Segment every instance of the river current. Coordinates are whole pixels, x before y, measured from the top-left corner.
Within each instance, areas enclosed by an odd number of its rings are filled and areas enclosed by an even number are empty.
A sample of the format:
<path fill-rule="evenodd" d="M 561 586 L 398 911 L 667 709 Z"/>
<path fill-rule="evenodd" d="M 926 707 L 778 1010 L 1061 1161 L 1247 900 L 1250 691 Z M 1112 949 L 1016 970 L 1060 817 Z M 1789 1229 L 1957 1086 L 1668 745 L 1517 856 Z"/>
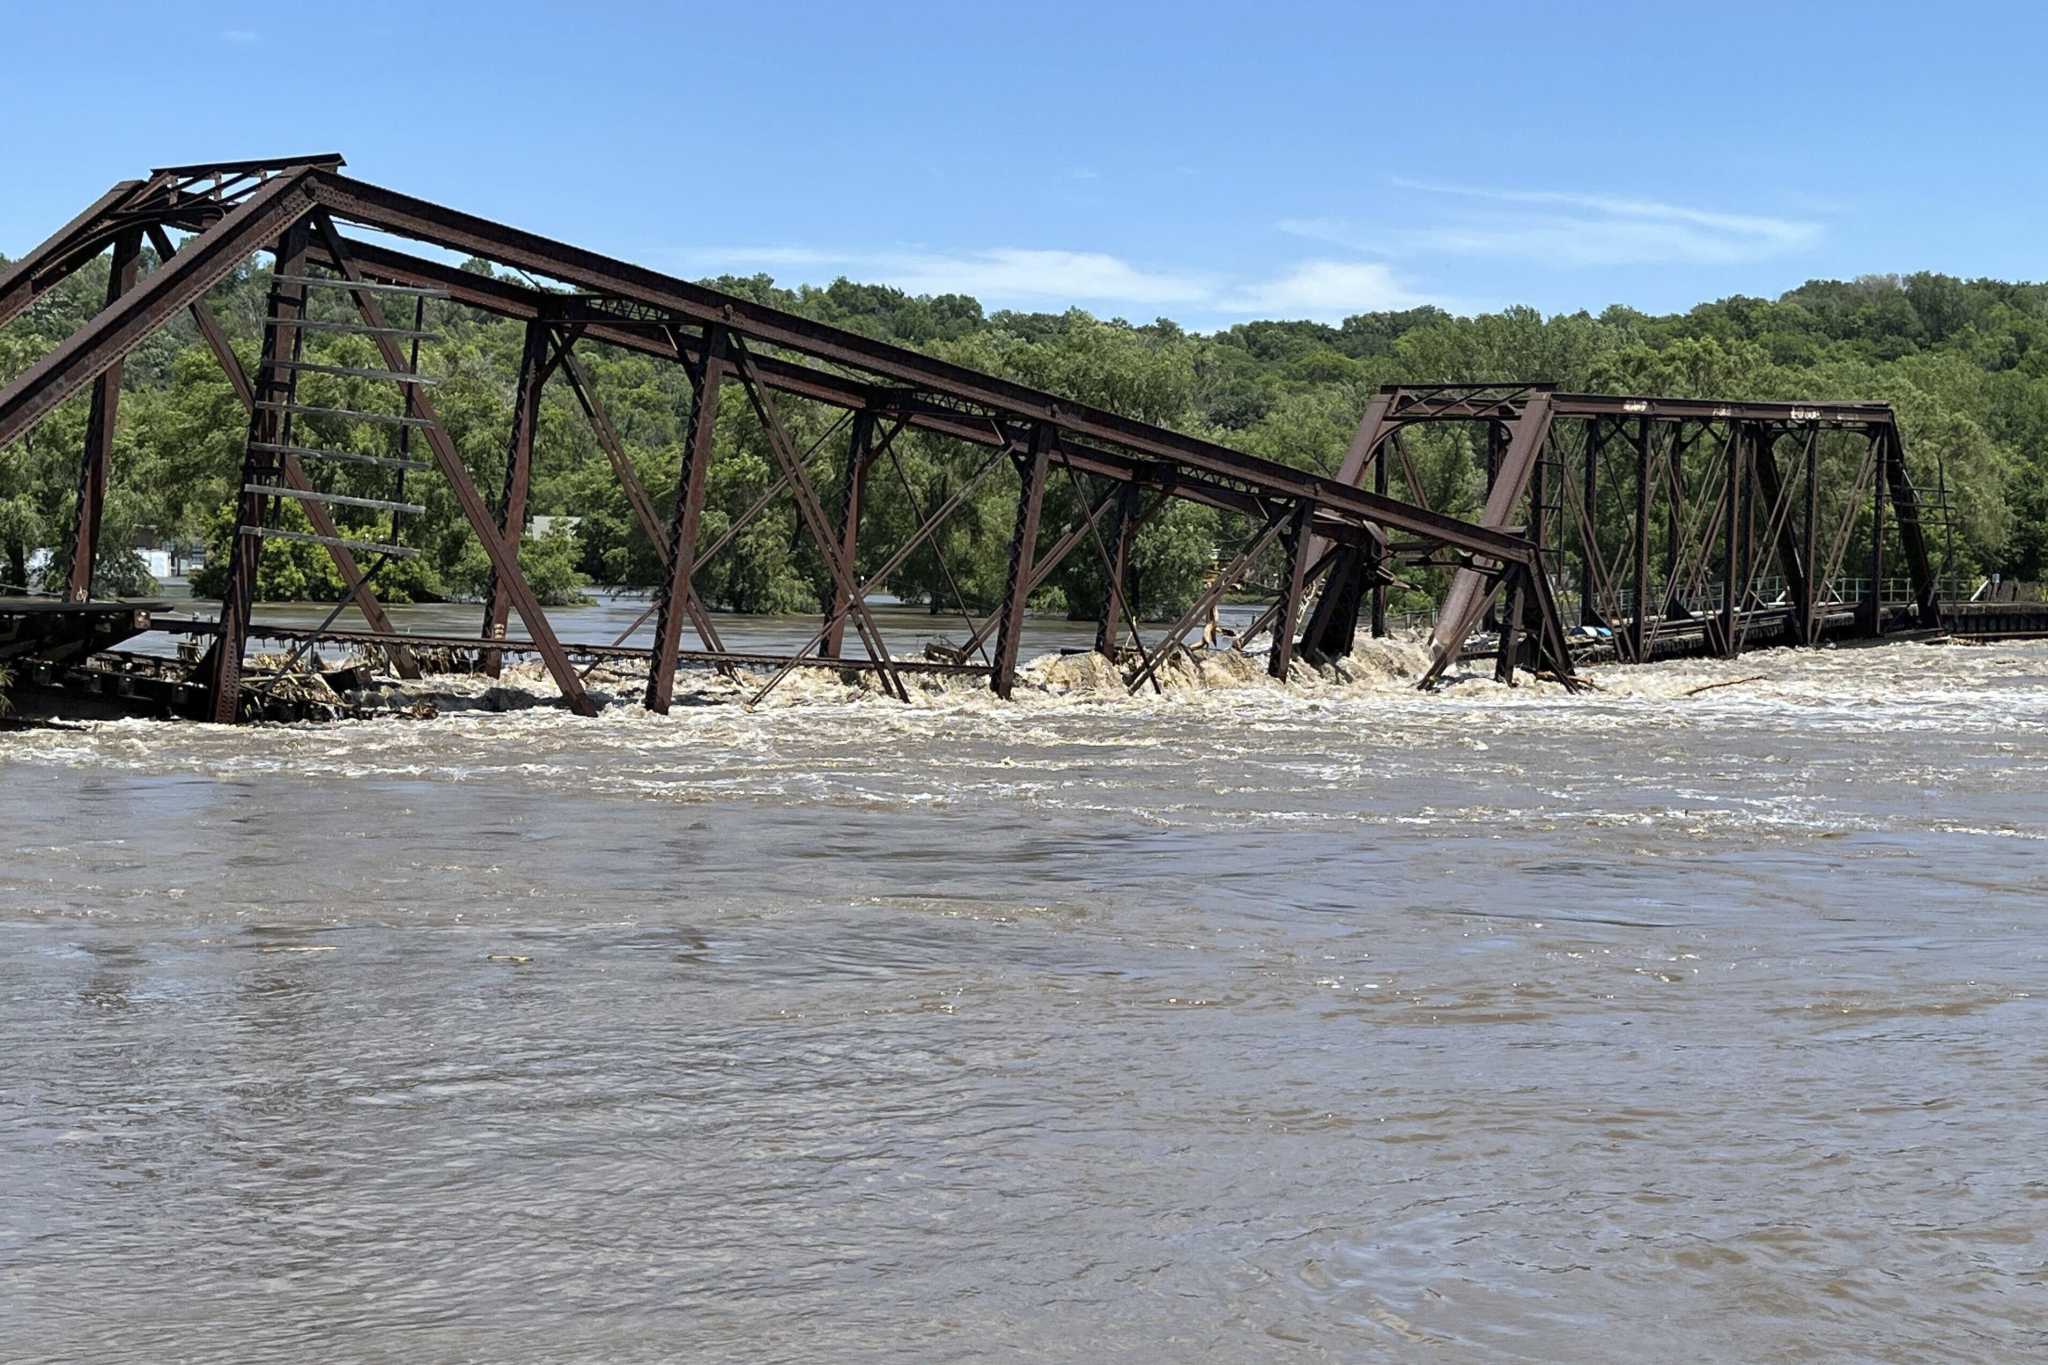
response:
<path fill-rule="evenodd" d="M 1093 685 L 1084 663 L 1039 663 L 1015 705 L 954 685 L 899 703 L 811 678 L 759 708 L 687 704 L 660 718 L 623 704 L 585 721 L 548 706 L 320 726 L 219 728 L 128 721 L 0 736 L 0 1351 L 6 1361 L 1314 1360 L 2014 1360 L 2048 1353 L 2048 647 L 1892 645 L 1599 671 L 1587 696 L 1472 677 L 1435 696 L 1412 691 L 1413 649 L 1380 648 L 1345 682 L 1270 683 L 1221 670 L 1133 699 Z"/>

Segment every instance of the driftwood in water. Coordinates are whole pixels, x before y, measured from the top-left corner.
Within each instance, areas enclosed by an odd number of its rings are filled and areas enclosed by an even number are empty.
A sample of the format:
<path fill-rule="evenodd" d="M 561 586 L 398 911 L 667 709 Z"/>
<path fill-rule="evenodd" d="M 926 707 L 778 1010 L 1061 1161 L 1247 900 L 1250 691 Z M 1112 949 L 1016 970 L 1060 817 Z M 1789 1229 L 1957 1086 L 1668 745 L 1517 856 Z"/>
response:
<path fill-rule="evenodd" d="M 1766 681 L 1766 675 L 1757 675 L 1750 677 L 1720 681 L 1703 685 L 1689 690 L 1682 695 L 1691 697 L 1713 689 L 1755 682 Z"/>

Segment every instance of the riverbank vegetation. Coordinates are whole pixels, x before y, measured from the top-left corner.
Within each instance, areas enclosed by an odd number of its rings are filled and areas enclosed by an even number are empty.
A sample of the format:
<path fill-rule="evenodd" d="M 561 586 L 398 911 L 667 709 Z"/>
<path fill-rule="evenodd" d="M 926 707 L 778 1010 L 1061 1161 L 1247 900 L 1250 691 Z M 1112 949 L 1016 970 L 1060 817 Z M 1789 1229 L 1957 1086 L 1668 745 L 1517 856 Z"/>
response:
<path fill-rule="evenodd" d="M 1657 317 L 1623 307 L 1547 318 L 1521 307 L 1462 319 L 1431 308 L 1354 316 L 1337 325 L 1269 320 L 1198 336 L 1165 319 L 1141 325 L 1087 315 L 990 312 L 966 296 L 920 297 L 843 280 L 824 288 L 782 289 L 765 276 L 711 281 L 723 289 L 1297 466 L 1332 471 L 1372 391 L 1382 383 L 1537 378 L 1579 390 L 1763 399 L 1883 400 L 1899 409 L 1915 473 L 1944 467 L 1955 510 L 1956 571 L 2039 578 L 2048 567 L 2048 287 L 1924 274 L 1813 282 L 1774 299 L 1732 298 Z M 133 544 L 179 539 L 208 541 L 214 568 L 195 576 L 196 591 L 217 592 L 247 420 L 189 321 L 180 317 L 129 357 L 115 447 L 100 592 L 148 591 Z M 648 587 L 658 563 L 567 384 L 556 380 L 544 395 L 529 512 L 575 521 L 522 544 L 522 558 L 545 600 L 571 600 L 584 586 Z M 522 328 L 434 302 L 422 361 L 446 427 L 487 498 L 501 485 Z M 87 403 L 80 395 L 0 458 L 0 582 L 24 584 L 35 547 L 61 546 L 68 532 Z M 642 480 L 665 511 L 672 493 L 690 400 L 682 368 L 587 342 L 577 350 Z M 906 561 L 887 586 L 905 600 L 984 607 L 999 597 L 1007 561 L 1011 498 L 993 479 L 939 538 Z M 713 606 L 740 611 L 816 610 L 824 571 L 787 508 L 744 529 L 698 579 Z M 478 595 L 488 568 L 442 479 L 417 473 L 404 496 L 428 508 L 400 531 L 420 557 L 387 566 L 377 587 L 392 602 Z M 1134 551 L 1135 600 L 1148 615 L 1171 614 L 1192 598 L 1232 533 L 1203 508 L 1176 503 L 1146 524 Z M 882 552 L 960 487 L 971 463 L 953 443 L 905 432 L 872 476 L 865 541 Z M 761 429 L 736 386 L 727 387 L 704 519 L 705 544 L 722 534 L 777 475 Z M 15 376 L 97 308 L 105 287 L 105 263 L 77 275 L 0 332 L 0 383 Z M 1484 455 L 1467 430 L 1437 430 L 1412 445 L 1432 505 L 1472 516 L 1480 499 Z M 271 542 L 263 557 L 262 597 L 332 600 L 343 587 L 318 547 Z M 217 289 L 212 302 L 246 367 L 255 365 L 269 275 L 255 266 Z M 846 436 L 837 414 L 791 401 L 783 414 L 802 446 L 823 441 L 817 476 L 830 497 Z M 394 410 L 393 385 L 345 375 L 306 374 L 301 401 L 328 407 Z M 1088 614 L 1100 604 L 1099 564 L 1079 553 L 1033 603 Z M 302 418 L 301 444 L 390 454 L 390 428 Z M 363 337 L 309 333 L 309 358 L 344 368 L 383 368 Z M 343 465 L 345 492 L 390 497 L 389 474 Z M 1055 477 L 1048 522 L 1071 517 L 1083 494 Z M 389 520 L 367 513 L 343 518 L 367 539 L 387 539 Z"/>

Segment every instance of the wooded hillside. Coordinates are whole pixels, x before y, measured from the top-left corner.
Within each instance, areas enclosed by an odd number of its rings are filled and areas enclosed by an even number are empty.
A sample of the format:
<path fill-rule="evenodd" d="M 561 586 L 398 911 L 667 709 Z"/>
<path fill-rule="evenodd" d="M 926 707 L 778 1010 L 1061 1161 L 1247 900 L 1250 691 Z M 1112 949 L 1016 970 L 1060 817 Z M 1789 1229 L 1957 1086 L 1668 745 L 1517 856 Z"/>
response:
<path fill-rule="evenodd" d="M 827 288 L 779 289 L 767 276 L 709 281 L 716 287 L 1295 465 L 1332 470 L 1374 388 L 1389 381 L 1552 380 L 1569 389 L 1757 399 L 1886 400 L 1899 409 L 1916 478 L 1945 468 L 1959 531 L 1956 571 L 2041 577 L 2048 558 L 2048 286 L 1922 275 L 1811 282 L 1774 300 L 1736 297 L 1657 317 L 1622 308 L 1545 318 L 1527 308 L 1460 319 L 1431 308 L 1355 316 L 1338 325 L 1258 321 L 1199 336 L 1163 319 L 1146 325 L 1067 314 L 989 313 L 967 296 L 922 297 L 842 280 Z M 188 320 L 180 317 L 127 362 L 105 541 L 109 551 L 172 535 L 224 542 L 246 423 L 242 409 Z M 525 542 L 536 589 L 558 601 L 586 585 L 649 585 L 656 563 L 568 386 L 555 383 L 545 397 L 529 512 L 581 517 L 576 532 Z M 499 487 L 522 337 L 520 326 L 433 302 L 421 370 L 440 379 L 435 403 L 483 489 Z M 80 395 L 0 459 L 0 581 L 22 583 L 32 549 L 65 541 L 87 404 Z M 683 369 L 585 342 L 577 350 L 644 481 L 664 508 L 673 485 L 690 394 Z M 794 513 L 757 520 L 710 567 L 699 588 L 713 606 L 746 611 L 815 610 L 823 573 L 794 533 Z M 407 491 L 430 508 L 403 533 L 426 553 L 388 569 L 378 588 L 390 600 L 480 593 L 487 565 L 440 480 L 428 474 Z M 1145 526 L 1134 556 L 1138 602 L 1149 615 L 1171 612 L 1191 597 L 1225 533 L 1207 510 L 1179 503 Z M 896 444 L 902 465 L 877 467 L 867 514 L 882 522 L 874 543 L 950 495 L 962 468 L 948 443 L 907 432 Z M 727 391 L 702 533 L 715 538 L 774 477 L 766 445 L 739 392 Z M 1008 499 L 993 489 L 938 541 L 962 595 L 978 606 L 998 597 L 1007 558 Z M 58 288 L 0 333 L 0 381 L 15 376 L 100 305 L 105 262 Z M 1479 502 L 1482 456 L 1465 430 L 1420 432 L 1412 447 L 1432 504 L 1470 516 Z M 342 586 L 318 547 L 271 543 L 258 592 L 269 598 L 334 598 Z M 255 266 L 216 290 L 212 304 L 250 368 L 258 350 L 268 271 Z M 307 374 L 301 401 L 326 406 L 395 410 L 393 385 Z M 1097 605 L 1097 566 L 1081 555 L 1034 602 L 1083 612 Z M 908 600 L 951 599 L 938 555 L 928 548 L 907 562 L 890 587 Z M 389 449 L 389 428 L 310 421 L 306 443 L 378 453 Z M 308 360 L 381 369 L 363 337 L 308 333 Z M 109 553 L 99 591 L 145 591 L 138 566 Z M 801 442 L 831 439 L 831 415 L 792 404 L 788 416 Z M 388 496 L 389 474 L 350 470 L 343 490 Z"/>

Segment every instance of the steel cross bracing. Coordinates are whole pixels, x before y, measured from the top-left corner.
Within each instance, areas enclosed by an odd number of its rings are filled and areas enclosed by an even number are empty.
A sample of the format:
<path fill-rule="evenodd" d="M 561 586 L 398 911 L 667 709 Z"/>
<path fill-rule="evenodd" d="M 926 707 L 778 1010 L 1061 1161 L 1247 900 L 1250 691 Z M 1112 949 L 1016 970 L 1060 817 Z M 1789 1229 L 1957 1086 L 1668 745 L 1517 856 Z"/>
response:
<path fill-rule="evenodd" d="M 1522 531 L 1540 547 L 1538 567 L 1463 565 L 1454 576 L 1434 630 L 1432 679 L 1456 661 L 1483 623 L 1503 673 L 1513 668 L 1529 628 L 1550 629 L 1528 613 L 1536 598 L 1564 598 L 1579 621 L 1577 652 L 1607 652 L 1627 663 L 1685 651 L 1735 655 L 1746 647 L 1941 628 L 1939 578 L 1927 533 L 1946 509 L 1922 501 L 1892 408 L 1879 403 L 1757 402 L 1571 394 L 1538 384 L 1387 386 L 1370 405 L 1347 456 L 1343 477 L 1386 488 L 1390 467 L 1399 467 L 1413 498 L 1423 496 L 1403 433 L 1457 426 L 1478 431 L 1490 455 L 1484 526 Z M 1325 594 L 1304 637 L 1304 649 L 1338 655 L 1350 649 L 1357 618 Z M 1356 569 L 1365 552 L 1346 548 L 1328 575 L 1333 583 Z M 1885 567 L 1895 553 L 1904 562 L 1889 588 Z M 1383 600 L 1376 603 L 1374 634 L 1385 633 Z"/>
<path fill-rule="evenodd" d="M 737 388 L 768 440 L 779 479 L 742 522 L 785 495 L 828 580 L 820 629 L 810 645 L 769 665 L 777 680 L 797 666 L 866 667 L 901 697 L 908 665 L 891 657 L 867 601 L 914 552 L 944 553 L 939 531 L 975 488 L 1014 487 L 1011 570 L 997 609 L 971 628 L 951 670 L 979 653 L 993 689 L 1007 696 L 1015 681 L 1027 596 L 1077 552 L 1102 568 L 1108 591 L 1097 647 L 1126 666 L 1131 687 L 1148 686 L 1200 614 L 1249 576 L 1279 574 L 1278 599 L 1255 630 L 1275 636 L 1269 666 L 1284 676 L 1297 646 L 1312 659 L 1340 652 L 1366 594 L 1383 626 L 1385 589 L 1399 562 L 1457 567 L 1451 598 L 1461 620 L 1505 594 L 1514 618 L 1499 666 L 1510 675 L 1519 656 L 1569 679 L 1573 662 L 1549 568 L 1551 525 L 1525 526 L 1515 509 L 1565 420 L 1626 420 L 1631 400 L 1564 395 L 1530 384 L 1413 388 L 1381 394 L 1336 478 L 1289 467 L 350 178 L 336 155 L 165 168 L 120 184 L 0 276 L 0 323 L 106 250 L 117 259 L 104 309 L 0 392 L 0 449 L 19 439 L 69 396 L 92 388 L 95 408 L 80 466 L 74 588 L 88 595 L 123 357 L 176 314 L 189 311 L 250 414 L 244 514 L 228 603 L 203 667 L 214 718 L 239 715 L 237 672 L 253 624 L 247 599 L 266 535 L 293 534 L 326 546 L 370 628 L 358 642 L 385 647 L 401 670 L 413 670 L 408 645 L 378 607 L 371 582 L 402 536 L 406 471 L 444 481 L 490 562 L 491 584 L 478 643 L 488 668 L 502 652 L 537 652 L 574 710 L 594 709 L 572 660 L 605 652 L 558 639 L 517 560 L 543 386 L 568 383 L 667 575 L 655 607 L 646 704 L 666 708 L 678 665 L 763 668 L 763 655 L 727 652 L 694 581 L 739 527 L 702 546 L 698 519 L 726 387 Z M 503 484 L 493 500 L 477 487 L 441 423 L 417 364 L 422 296 L 527 325 Z M 666 499 L 641 486 L 575 348 L 608 345 L 682 365 L 696 397 L 682 476 Z M 1229 512 L 1250 529 L 1189 617 L 1147 642 L 1125 581 L 1130 536 L 1169 499 Z M 295 402 L 304 337 L 325 328 L 352 331 L 376 345 L 380 365 L 355 377 L 392 384 L 395 410 L 342 415 L 398 427 L 399 455 L 389 458 L 315 449 L 291 438 L 296 416 L 330 418 Z M 1389 492 L 1387 449 L 1404 464 L 1403 428 L 1454 419 L 1498 426 L 1508 458 L 1481 523 L 1466 521 Z M 278 260 L 258 372 L 245 374 L 207 308 L 207 293 L 260 252 Z M 395 468 L 389 540 L 338 529 L 330 507 L 356 514 L 364 501 L 323 491 L 308 466 L 326 459 Z M 931 507 L 908 484 L 891 443 L 908 429 L 970 447 L 967 480 Z M 1813 416 L 1697 405 L 1676 421 L 1888 425 L 1889 410 L 1834 404 Z M 846 449 L 800 450 L 783 409 L 790 399 L 840 410 Z M 547 282 L 543 287 L 480 275 L 360 237 L 352 228 L 479 258 Z M 899 496 L 914 512 L 913 530 L 892 546 L 862 540 L 863 508 Z M 1873 467 L 1877 495 L 1917 531 L 1894 431 Z M 264 523 L 281 500 L 301 506 L 314 531 L 288 534 Z M 344 322 L 305 314 L 309 289 L 346 304 Z M 1047 515 L 1052 488 L 1074 493 L 1085 512 L 1066 520 Z M 145 239 L 158 259 L 146 275 L 132 268 Z M 1445 635 L 1438 663 L 1449 666 L 1463 641 Z M 865 657 L 846 654 L 850 625 Z M 516 614 L 528 639 L 505 633 Z M 701 647 L 683 648 L 685 623 Z"/>

